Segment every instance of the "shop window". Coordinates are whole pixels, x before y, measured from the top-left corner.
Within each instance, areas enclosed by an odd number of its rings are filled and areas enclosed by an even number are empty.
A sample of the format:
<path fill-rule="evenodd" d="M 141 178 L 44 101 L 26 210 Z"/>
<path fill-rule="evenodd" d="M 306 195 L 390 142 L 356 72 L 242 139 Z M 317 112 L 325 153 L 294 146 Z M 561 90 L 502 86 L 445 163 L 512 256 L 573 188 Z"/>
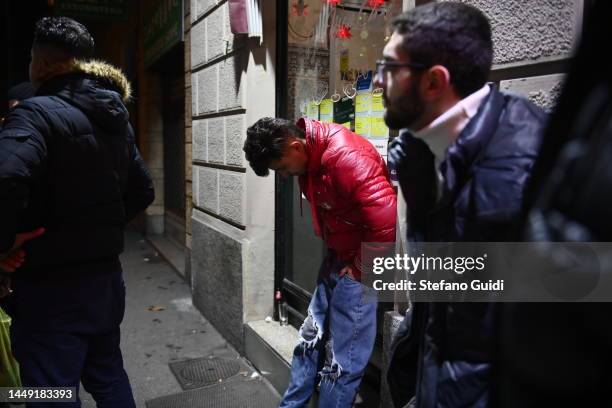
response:
<path fill-rule="evenodd" d="M 279 31 L 279 35 L 286 34 L 281 71 L 287 74 L 280 97 L 281 114 L 291 120 L 307 117 L 325 122 L 335 122 L 343 125 L 370 141 L 386 160 L 387 148 L 390 135 L 383 118 L 382 91 L 372 86 L 376 60 L 381 59 L 383 49 L 392 31 L 390 24 L 391 19 L 402 11 L 402 0 L 289 0 L 280 10 L 286 14 L 285 27 Z M 315 286 L 319 267 L 325 253 L 324 243 L 313 234 L 308 201 L 300 195 L 296 180 L 279 180 L 279 200 L 282 222 L 278 223 L 281 237 L 277 242 L 282 256 L 277 259 L 277 280 L 289 302 L 290 308 L 296 316 L 294 322 L 299 324 Z"/>

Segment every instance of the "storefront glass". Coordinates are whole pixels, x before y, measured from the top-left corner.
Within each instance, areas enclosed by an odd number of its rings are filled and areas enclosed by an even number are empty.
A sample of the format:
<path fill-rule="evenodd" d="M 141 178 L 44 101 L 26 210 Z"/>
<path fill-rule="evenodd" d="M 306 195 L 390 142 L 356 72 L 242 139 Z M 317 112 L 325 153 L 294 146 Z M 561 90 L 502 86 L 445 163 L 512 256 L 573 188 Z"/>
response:
<path fill-rule="evenodd" d="M 291 120 L 307 117 L 325 122 L 335 122 L 343 125 L 372 142 L 379 152 L 386 158 L 389 131 L 384 122 L 381 90 L 373 87 L 372 81 L 376 60 L 381 59 L 384 46 L 391 33 L 390 20 L 402 11 L 402 0 L 289 0 L 287 20 L 287 48 L 286 117 Z M 285 211 L 290 215 L 288 248 L 284 248 L 289 258 L 284 273 L 284 280 L 310 293 L 314 290 L 319 266 L 324 254 L 324 243 L 314 236 L 311 224 L 309 204 L 304 197 L 300 197 L 297 183 L 285 183 L 286 196 Z"/>

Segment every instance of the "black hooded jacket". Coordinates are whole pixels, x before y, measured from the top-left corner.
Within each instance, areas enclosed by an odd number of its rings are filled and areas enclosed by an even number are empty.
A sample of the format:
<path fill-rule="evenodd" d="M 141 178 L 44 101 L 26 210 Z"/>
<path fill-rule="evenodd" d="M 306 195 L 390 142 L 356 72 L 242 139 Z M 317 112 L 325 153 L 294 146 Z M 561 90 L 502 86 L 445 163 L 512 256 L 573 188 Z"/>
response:
<path fill-rule="evenodd" d="M 134 134 L 124 102 L 130 98 L 130 85 L 120 71 L 104 62 L 76 62 L 72 73 L 54 77 L 42 84 L 35 96 L 19 104 L 7 118 L 0 136 L 0 254 L 12 248 L 16 233 L 44 227 L 47 232 L 26 244 L 27 259 L 22 269 L 28 271 L 45 267 L 84 264 L 115 258 L 123 249 L 123 231 L 126 224 L 154 200 L 154 191 L 151 177 L 136 147 Z"/>

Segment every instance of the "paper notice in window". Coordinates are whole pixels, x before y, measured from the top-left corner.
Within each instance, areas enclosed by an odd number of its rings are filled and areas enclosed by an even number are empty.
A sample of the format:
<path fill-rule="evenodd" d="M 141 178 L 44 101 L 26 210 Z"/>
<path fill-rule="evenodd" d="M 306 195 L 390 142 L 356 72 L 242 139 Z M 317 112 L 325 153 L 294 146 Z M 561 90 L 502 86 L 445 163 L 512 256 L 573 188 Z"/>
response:
<path fill-rule="evenodd" d="M 322 100 L 320 106 L 320 113 L 321 117 L 328 116 L 333 116 L 333 103 L 331 99 L 327 98 Z"/>
<path fill-rule="evenodd" d="M 369 138 L 368 140 L 372 143 L 381 156 L 385 157 L 387 156 L 388 146 L 388 140 L 386 139 L 379 139 Z"/>
<path fill-rule="evenodd" d="M 360 135 L 366 137 L 370 136 L 371 122 L 371 118 L 368 116 L 357 116 L 355 119 L 355 133 Z"/>
<path fill-rule="evenodd" d="M 369 93 L 358 93 L 356 96 L 356 112 L 357 114 L 362 113 L 369 113 L 371 109 L 372 105 L 372 95 Z"/>
<path fill-rule="evenodd" d="M 388 138 L 389 132 L 388 128 L 385 123 L 383 117 L 371 117 L 371 137 L 378 138 Z"/>
<path fill-rule="evenodd" d="M 385 109 L 383 104 L 382 93 L 379 93 L 372 95 L 372 103 L 371 101 L 372 107 L 372 111 L 384 111 Z"/>
<path fill-rule="evenodd" d="M 314 102 L 309 102 L 308 105 L 307 110 L 307 114 L 308 118 L 315 120 L 319 120 L 319 106 Z"/>

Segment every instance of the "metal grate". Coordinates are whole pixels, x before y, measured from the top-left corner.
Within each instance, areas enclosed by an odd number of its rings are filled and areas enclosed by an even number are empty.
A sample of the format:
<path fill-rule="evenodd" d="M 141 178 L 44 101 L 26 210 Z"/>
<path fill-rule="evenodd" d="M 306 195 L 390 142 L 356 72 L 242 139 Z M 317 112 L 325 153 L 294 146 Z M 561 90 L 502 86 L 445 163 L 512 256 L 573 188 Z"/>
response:
<path fill-rule="evenodd" d="M 203 387 L 223 381 L 238 374 L 242 368 L 245 373 L 250 373 L 249 369 L 241 364 L 240 360 L 236 359 L 228 359 L 214 357 L 210 358 L 202 358 L 171 363 L 170 368 L 177 379 L 182 389 L 186 390 Z"/>
<path fill-rule="evenodd" d="M 213 386 L 186 391 L 178 394 L 157 398 L 146 402 L 146 408 L 276 408 L 280 401 L 279 396 L 268 386 L 262 381 L 256 379 L 254 380 L 234 380 Z"/>

